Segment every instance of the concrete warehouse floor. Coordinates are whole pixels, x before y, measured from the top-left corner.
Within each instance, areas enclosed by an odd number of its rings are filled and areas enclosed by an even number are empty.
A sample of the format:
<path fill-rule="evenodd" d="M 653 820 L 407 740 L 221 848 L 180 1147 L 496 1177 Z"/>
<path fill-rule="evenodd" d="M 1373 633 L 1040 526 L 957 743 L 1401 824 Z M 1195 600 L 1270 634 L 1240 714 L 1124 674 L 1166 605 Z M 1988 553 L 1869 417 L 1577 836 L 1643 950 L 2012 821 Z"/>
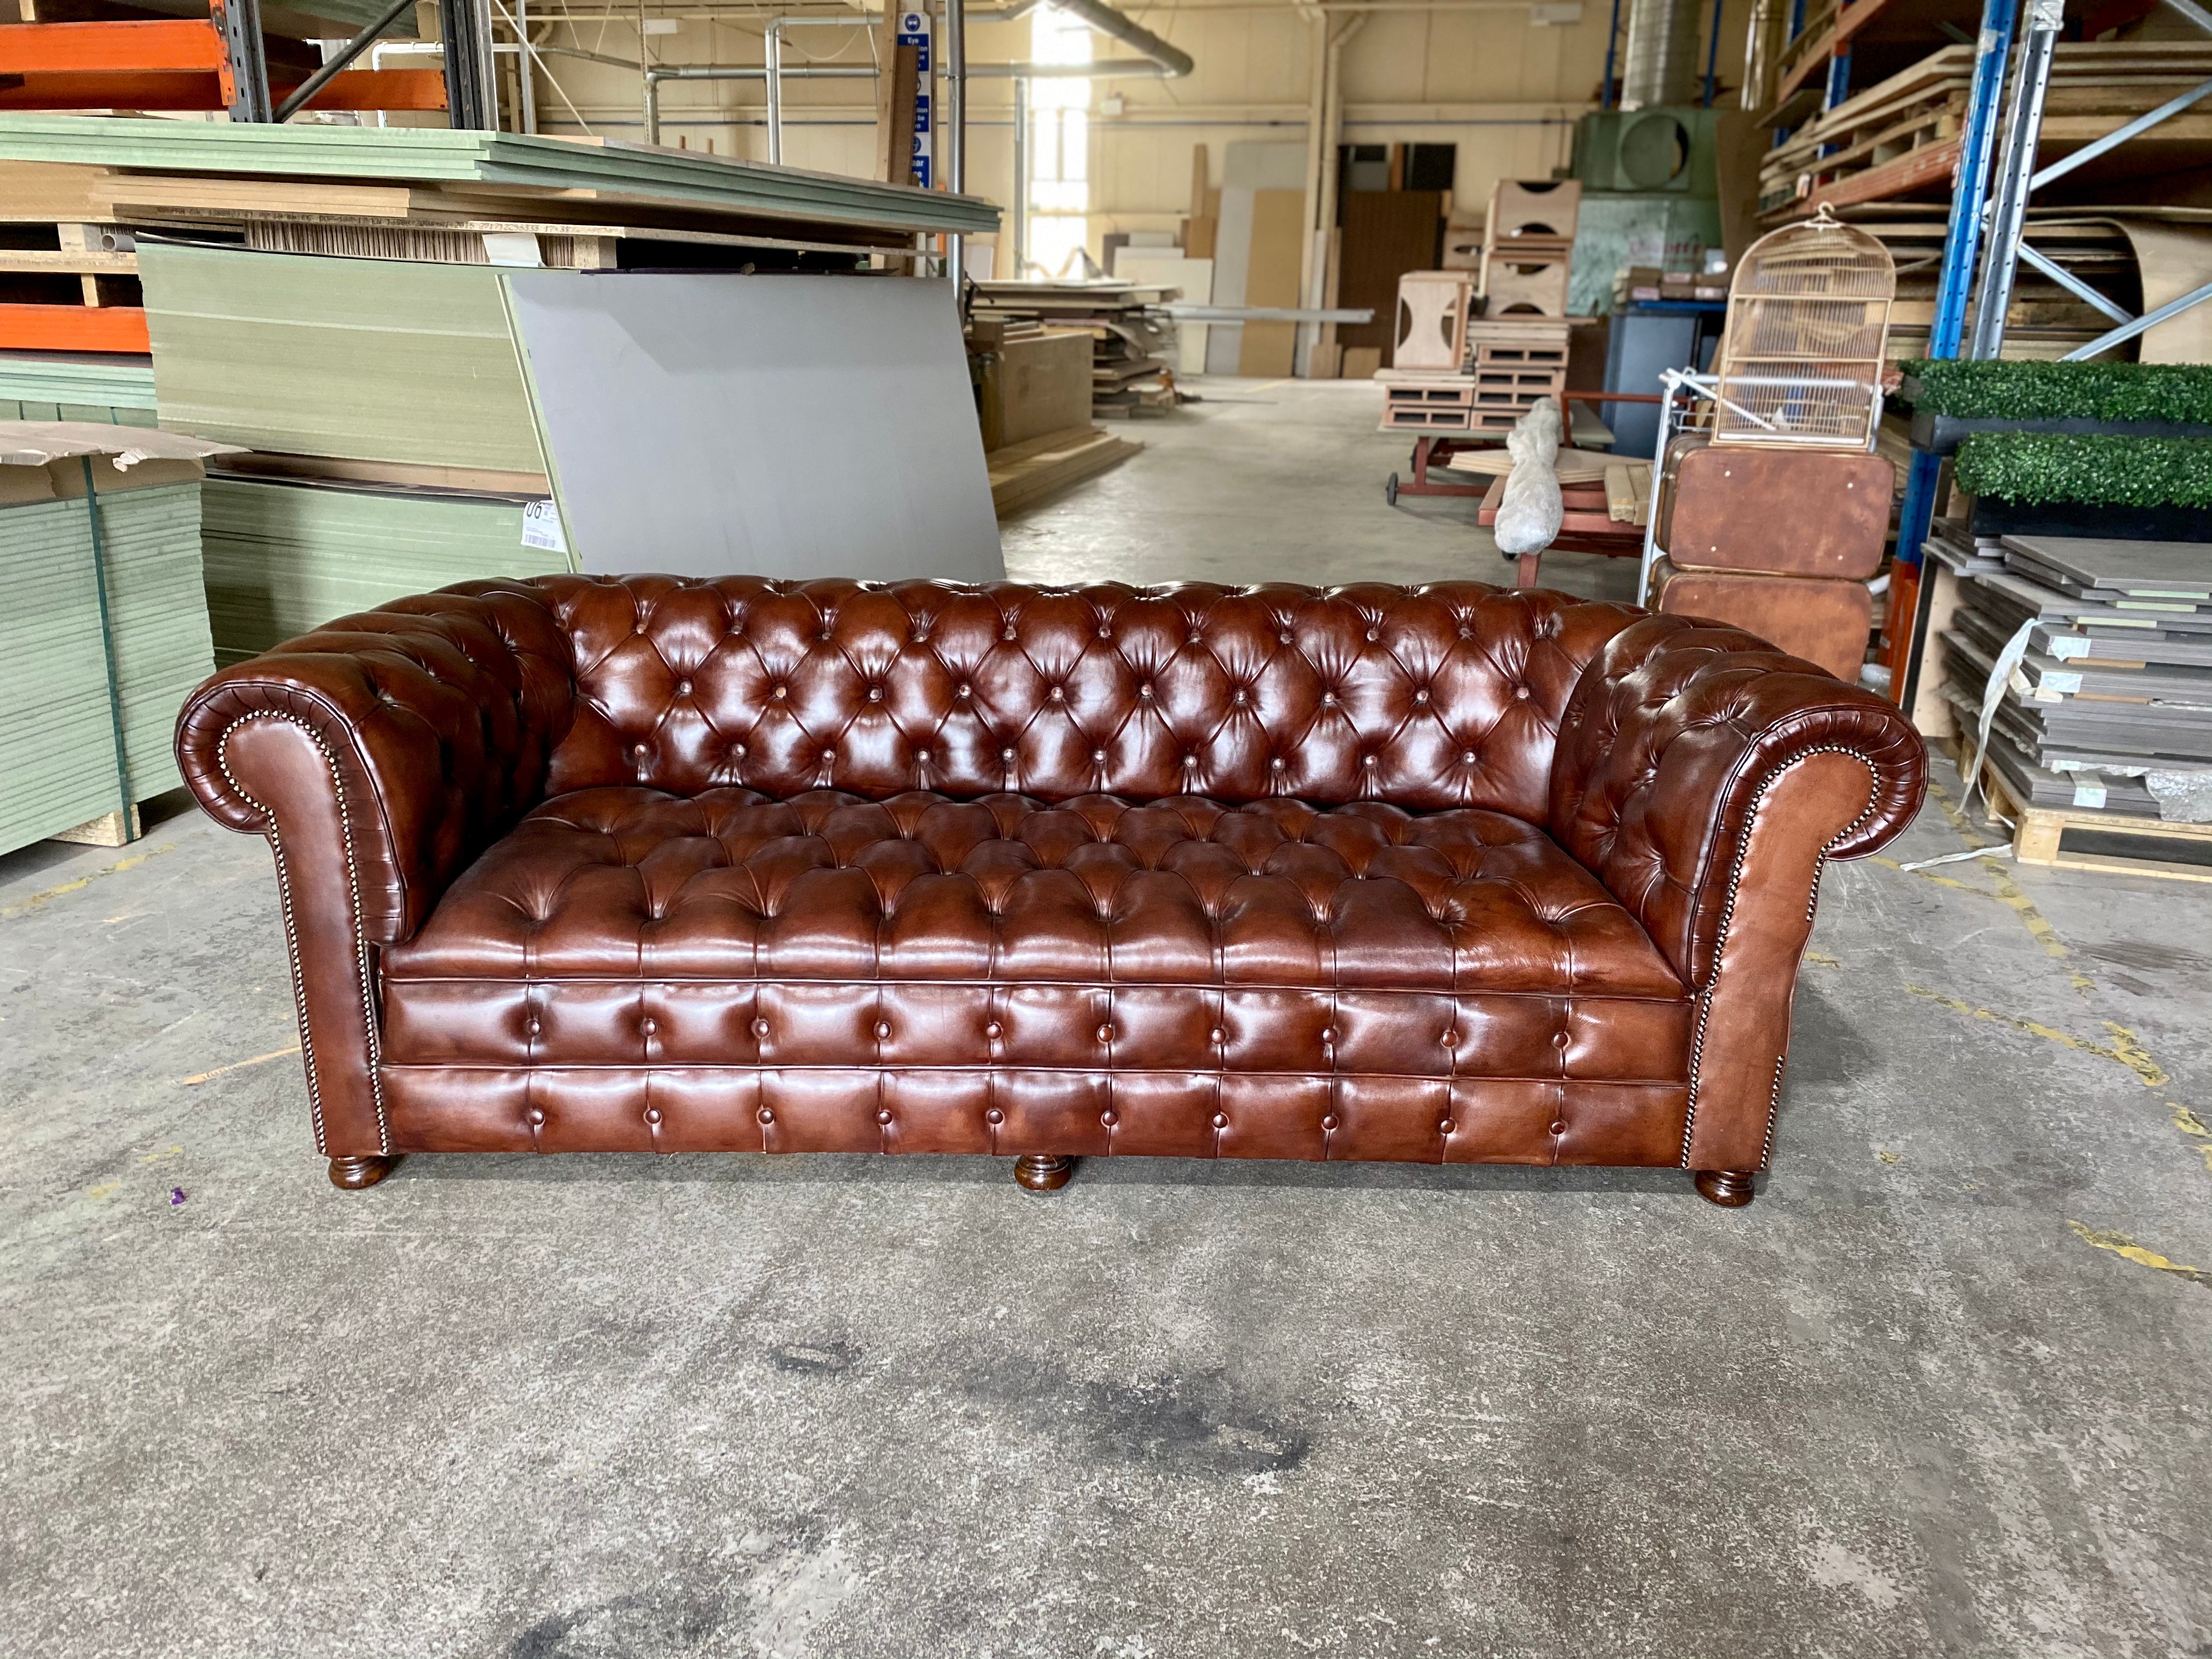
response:
<path fill-rule="evenodd" d="M 372 1193 L 336 1193 L 311 1150 L 269 853 L 186 813 L 124 852 L 40 846 L 0 866 L 0 1650 L 25 1656 L 836 1656 L 836 1659 L 1224 1656 L 2037 1656 L 2212 1655 L 2212 1467 L 2204 1404 L 2212 1297 L 2212 887 L 1963 863 L 1915 875 L 1875 861 L 1832 870 L 1803 980 L 1773 1173 L 1748 1211 L 1715 1210 L 1678 1173 L 1094 1161 L 1056 1196 L 1022 1193 L 1004 1162 L 858 1158 L 415 1158 Z M 1147 453 L 1007 533 L 1020 576 L 1339 580 L 1504 574 L 1464 505 L 1394 513 L 1380 492 L 1404 445 L 1373 433 L 1372 388 L 1218 383 L 1192 411 L 1131 428 Z M 1935 803 L 1893 859 L 1968 845 Z M 1555 581 L 1623 592 L 1623 566 L 1562 556 Z"/>

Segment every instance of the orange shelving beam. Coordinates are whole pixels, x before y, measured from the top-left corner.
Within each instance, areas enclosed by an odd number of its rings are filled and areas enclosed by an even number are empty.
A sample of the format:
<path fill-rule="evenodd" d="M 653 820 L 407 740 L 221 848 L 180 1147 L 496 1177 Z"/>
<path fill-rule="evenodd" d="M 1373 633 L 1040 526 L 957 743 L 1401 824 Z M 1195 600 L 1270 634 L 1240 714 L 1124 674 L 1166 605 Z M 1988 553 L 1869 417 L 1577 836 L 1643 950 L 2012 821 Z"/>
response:
<path fill-rule="evenodd" d="M 0 110 L 65 110 L 82 109 L 218 110 L 226 107 L 220 82 L 227 61 L 221 38 L 207 19 L 0 25 Z M 447 107 L 443 76 L 437 69 L 343 71 L 320 89 L 307 107 L 328 110 L 372 111 L 441 110 Z M 281 82 L 272 76 L 271 98 L 278 102 L 306 77 L 299 73 Z"/>

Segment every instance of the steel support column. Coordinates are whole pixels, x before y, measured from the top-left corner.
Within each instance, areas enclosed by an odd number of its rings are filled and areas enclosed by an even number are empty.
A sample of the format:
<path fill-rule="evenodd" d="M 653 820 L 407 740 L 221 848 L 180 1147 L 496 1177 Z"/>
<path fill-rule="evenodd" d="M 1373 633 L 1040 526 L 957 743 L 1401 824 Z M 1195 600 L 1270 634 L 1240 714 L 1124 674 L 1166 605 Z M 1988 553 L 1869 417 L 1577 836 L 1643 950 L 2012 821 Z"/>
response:
<path fill-rule="evenodd" d="M 1972 331 L 1965 354 L 1972 360 L 1995 359 L 1999 354 L 2014 281 L 2019 250 L 2055 46 L 2062 19 L 2063 0 L 2028 0 L 2026 34 L 2008 115 L 2002 155 L 1996 171 L 1996 193 L 1987 207 L 1989 245 L 1976 300 Z M 1971 210 L 1983 211 L 1978 202 Z"/>
<path fill-rule="evenodd" d="M 274 118 L 258 0 L 210 0 L 210 19 L 223 45 L 226 60 L 218 71 L 220 93 L 233 122 L 267 124 Z"/>
<path fill-rule="evenodd" d="M 495 131 L 498 127 L 498 105 L 493 61 L 489 0 L 440 0 L 440 21 L 450 126 L 453 130 Z"/>

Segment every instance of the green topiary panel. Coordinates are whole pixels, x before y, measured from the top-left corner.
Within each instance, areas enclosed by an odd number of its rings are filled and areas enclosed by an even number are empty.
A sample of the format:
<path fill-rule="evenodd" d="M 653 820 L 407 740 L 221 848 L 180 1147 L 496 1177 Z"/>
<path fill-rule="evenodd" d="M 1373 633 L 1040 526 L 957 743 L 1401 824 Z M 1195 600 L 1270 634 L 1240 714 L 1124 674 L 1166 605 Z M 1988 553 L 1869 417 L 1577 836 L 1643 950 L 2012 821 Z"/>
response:
<path fill-rule="evenodd" d="M 1972 434 L 1960 441 L 1954 466 L 1959 485 L 1972 495 L 2028 504 L 2061 502 L 2089 505 L 2212 507 L 2212 440 L 1997 432 Z"/>
<path fill-rule="evenodd" d="M 2212 422 L 2212 366 L 2084 362 L 1921 360 L 1903 364 L 1904 374 L 1919 382 L 1915 409 L 1965 419 L 2150 421 Z"/>

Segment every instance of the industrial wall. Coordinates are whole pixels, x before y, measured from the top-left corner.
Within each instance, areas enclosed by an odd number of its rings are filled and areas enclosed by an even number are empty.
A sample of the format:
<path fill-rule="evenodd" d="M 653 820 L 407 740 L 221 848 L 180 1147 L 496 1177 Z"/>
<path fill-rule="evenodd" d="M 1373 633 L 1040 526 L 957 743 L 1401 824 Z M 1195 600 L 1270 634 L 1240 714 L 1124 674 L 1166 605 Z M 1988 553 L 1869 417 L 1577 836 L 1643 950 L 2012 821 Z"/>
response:
<path fill-rule="evenodd" d="M 1346 34 L 1341 51 L 1342 143 L 1448 143 L 1457 146 L 1455 198 L 1478 209 L 1498 177 L 1544 177 L 1567 160 L 1574 118 L 1594 105 L 1604 72 L 1611 5 L 1584 0 L 1578 21 L 1541 26 L 1512 0 L 1354 0 L 1324 12 L 1276 0 L 1194 0 L 1121 9 L 1195 59 L 1195 73 L 1176 80 L 1121 78 L 1090 83 L 1089 235 L 1093 254 L 1110 231 L 1172 230 L 1190 204 L 1193 145 L 1206 145 L 1217 185 L 1225 145 L 1251 138 L 1304 143 L 1321 105 L 1317 63 L 1327 21 Z M 763 61 L 762 29 L 769 10 L 691 7 L 665 12 L 570 9 L 562 23 L 532 26 L 542 46 L 582 49 L 664 65 L 757 65 Z M 787 81 L 784 162 L 829 172 L 866 173 L 873 165 L 873 100 L 867 80 Z M 641 137 L 641 82 L 635 70 L 555 56 L 536 96 L 541 131 Z M 661 142 L 765 160 L 760 82 L 665 82 L 661 88 Z M 978 78 L 970 88 L 969 188 L 1004 205 L 1012 199 L 1012 83 Z M 867 29 L 798 30 L 787 38 L 784 61 L 866 65 L 872 60 Z M 1032 19 L 969 25 L 971 64 L 1032 58 Z M 1723 11 L 1717 77 L 1729 88 L 1740 82 L 1747 8 Z M 1095 56 L 1127 58 L 1129 48 L 1100 37 Z"/>

